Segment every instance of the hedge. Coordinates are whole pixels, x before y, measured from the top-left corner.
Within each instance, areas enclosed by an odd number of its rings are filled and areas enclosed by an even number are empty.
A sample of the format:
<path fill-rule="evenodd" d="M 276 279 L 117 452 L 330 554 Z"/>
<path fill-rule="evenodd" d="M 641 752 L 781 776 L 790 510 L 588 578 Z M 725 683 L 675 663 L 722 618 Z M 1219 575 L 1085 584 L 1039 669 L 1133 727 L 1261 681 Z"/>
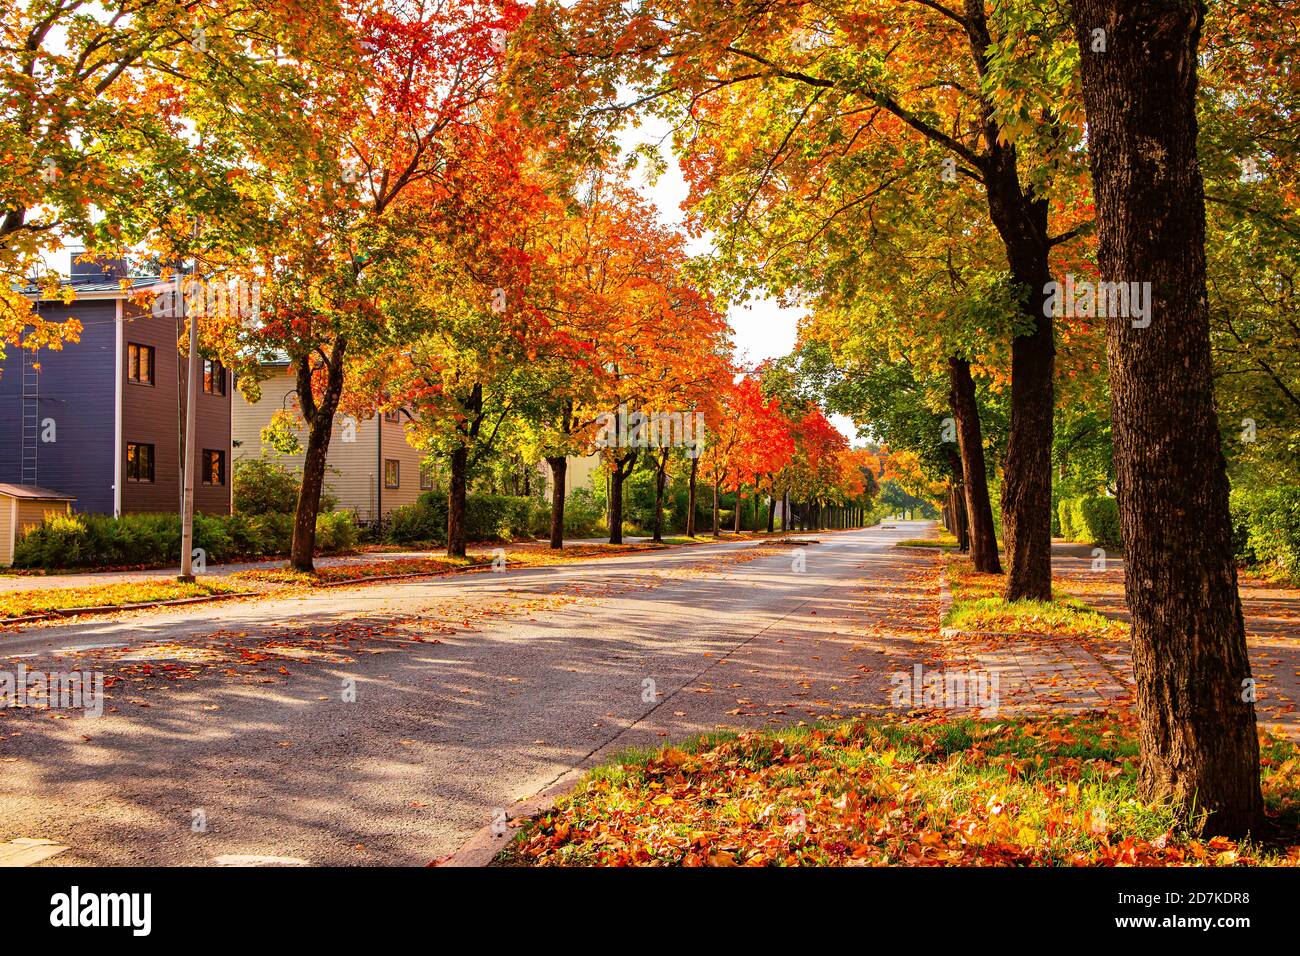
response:
<path fill-rule="evenodd" d="M 475 494 L 467 496 L 465 514 L 467 539 L 471 541 L 510 541 L 549 535 L 550 509 L 533 497 Z M 447 503 L 445 493 L 425 492 L 412 504 L 394 509 L 387 519 L 387 538 L 399 544 L 446 543 Z M 581 506 L 575 509 L 574 523 L 586 520 L 587 511 Z M 566 503 L 566 530 L 571 527 L 569 507 Z"/>
<path fill-rule="evenodd" d="M 1114 547 L 1120 546 L 1122 542 L 1117 499 L 1100 495 L 1061 499 L 1058 509 L 1061 536 L 1067 540 Z"/>
<path fill-rule="evenodd" d="M 1277 572 L 1294 579 L 1300 579 L 1300 486 L 1288 485 L 1261 490 L 1249 489 L 1232 489 L 1230 500 L 1235 549 L 1238 559 L 1246 564 Z"/>
<path fill-rule="evenodd" d="M 143 513 L 114 517 L 92 514 L 50 514 L 43 523 L 26 531 L 16 542 L 14 567 L 55 569 L 97 567 L 162 566 L 180 562 L 181 521 L 177 514 Z M 293 516 L 282 514 L 213 516 L 196 514 L 194 518 L 194 547 L 203 549 L 209 562 L 264 558 L 287 554 L 292 536 Z M 351 512 L 329 512 L 317 516 L 316 551 L 325 552 L 351 549 L 357 541 L 358 530 Z"/>

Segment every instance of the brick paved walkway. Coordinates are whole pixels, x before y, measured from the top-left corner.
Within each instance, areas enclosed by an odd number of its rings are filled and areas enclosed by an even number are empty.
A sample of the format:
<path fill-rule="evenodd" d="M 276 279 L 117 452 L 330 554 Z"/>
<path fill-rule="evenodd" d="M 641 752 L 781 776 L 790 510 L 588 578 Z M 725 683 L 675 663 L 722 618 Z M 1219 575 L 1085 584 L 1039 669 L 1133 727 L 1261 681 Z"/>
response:
<path fill-rule="evenodd" d="M 960 643 L 947 653 L 998 675 L 1002 713 L 1107 709 L 1130 702 L 1133 683 L 1129 639 L 1069 639 L 1032 635 L 960 635 Z M 1241 591 L 1253 674 L 1259 683 L 1257 710 L 1261 724 L 1276 733 L 1300 739 L 1300 716 L 1296 712 L 1296 701 L 1300 699 L 1300 590 L 1280 587 L 1248 576 L 1241 579 Z M 1055 587 L 1117 619 L 1129 620 L 1123 597 L 1123 558 L 1108 555 L 1105 571 L 1093 571 L 1091 547 L 1057 542 L 1052 546 Z"/>

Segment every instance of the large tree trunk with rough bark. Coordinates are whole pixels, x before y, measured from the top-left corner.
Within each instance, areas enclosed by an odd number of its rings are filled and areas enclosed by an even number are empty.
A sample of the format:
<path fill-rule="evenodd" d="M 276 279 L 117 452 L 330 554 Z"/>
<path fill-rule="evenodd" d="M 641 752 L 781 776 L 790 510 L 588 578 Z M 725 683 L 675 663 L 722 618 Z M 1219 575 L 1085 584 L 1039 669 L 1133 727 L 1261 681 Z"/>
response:
<path fill-rule="evenodd" d="M 567 459 L 565 455 L 545 457 L 552 474 L 552 499 L 550 541 L 549 546 L 554 549 L 563 548 L 565 492 L 567 469 Z"/>
<path fill-rule="evenodd" d="M 343 362 L 348 340 L 340 336 L 334 343 L 325 370 L 325 390 L 319 402 L 315 398 L 310 354 L 296 361 L 296 390 L 301 412 L 307 425 L 307 446 L 305 450 L 302 481 L 295 511 L 289 563 L 296 569 L 309 572 L 314 570 L 313 558 L 317 515 L 319 511 L 333 422 L 344 387 L 344 371 Z"/>
<path fill-rule="evenodd" d="M 1090 156 L 1099 221 L 1099 267 L 1103 281 L 1151 283 L 1150 311 L 1144 316 L 1107 319 L 1107 344 L 1118 490 L 1140 730 L 1140 794 L 1147 800 L 1171 799 L 1188 813 L 1207 811 L 1206 833 L 1238 836 L 1261 822 L 1258 743 L 1250 671 L 1232 549 L 1226 474 L 1213 399 L 1206 282 L 1204 197 L 1197 153 L 1197 52 L 1204 8 L 1194 0 L 1075 0 L 1073 17 L 1080 46 Z M 1105 52 L 1094 52 L 1094 30 L 1105 30 Z"/>
<path fill-rule="evenodd" d="M 991 510 L 981 426 L 974 382 L 970 372 L 969 361 L 953 355 L 949 361 L 950 394 L 949 401 L 954 416 L 961 459 L 962 486 L 965 497 L 965 511 L 969 526 L 970 552 L 975 570 L 983 573 L 1000 574 L 1002 570 L 999 560 L 996 533 Z M 1049 510 L 1050 506 L 1050 480 L 1049 476 Z"/>

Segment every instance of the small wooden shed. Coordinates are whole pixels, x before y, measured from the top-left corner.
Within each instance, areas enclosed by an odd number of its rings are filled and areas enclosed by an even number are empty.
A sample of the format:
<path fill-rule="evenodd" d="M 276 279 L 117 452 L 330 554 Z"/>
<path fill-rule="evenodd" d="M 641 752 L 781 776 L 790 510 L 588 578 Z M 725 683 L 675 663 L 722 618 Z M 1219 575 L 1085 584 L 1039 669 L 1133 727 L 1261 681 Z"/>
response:
<path fill-rule="evenodd" d="M 0 483 L 0 568 L 12 565 L 17 537 L 28 528 L 40 524 L 49 512 L 69 513 L 75 497 L 37 486 Z"/>

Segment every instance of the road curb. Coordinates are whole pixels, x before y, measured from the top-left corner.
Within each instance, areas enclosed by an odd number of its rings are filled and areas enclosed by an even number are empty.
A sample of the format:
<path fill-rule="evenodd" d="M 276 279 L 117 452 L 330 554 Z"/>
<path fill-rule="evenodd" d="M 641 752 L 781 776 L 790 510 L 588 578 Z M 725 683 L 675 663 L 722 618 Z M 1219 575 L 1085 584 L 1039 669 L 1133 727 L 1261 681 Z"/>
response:
<path fill-rule="evenodd" d="M 502 834 L 497 824 L 488 824 L 480 829 L 449 856 L 432 862 L 430 866 L 442 868 L 487 867 L 510 843 L 518 833 L 517 827 L 508 826 Z M 589 768 L 585 762 L 561 775 L 558 779 L 536 794 L 517 802 L 508 809 L 508 822 L 530 819 L 551 809 L 557 800 L 570 793 Z"/>

